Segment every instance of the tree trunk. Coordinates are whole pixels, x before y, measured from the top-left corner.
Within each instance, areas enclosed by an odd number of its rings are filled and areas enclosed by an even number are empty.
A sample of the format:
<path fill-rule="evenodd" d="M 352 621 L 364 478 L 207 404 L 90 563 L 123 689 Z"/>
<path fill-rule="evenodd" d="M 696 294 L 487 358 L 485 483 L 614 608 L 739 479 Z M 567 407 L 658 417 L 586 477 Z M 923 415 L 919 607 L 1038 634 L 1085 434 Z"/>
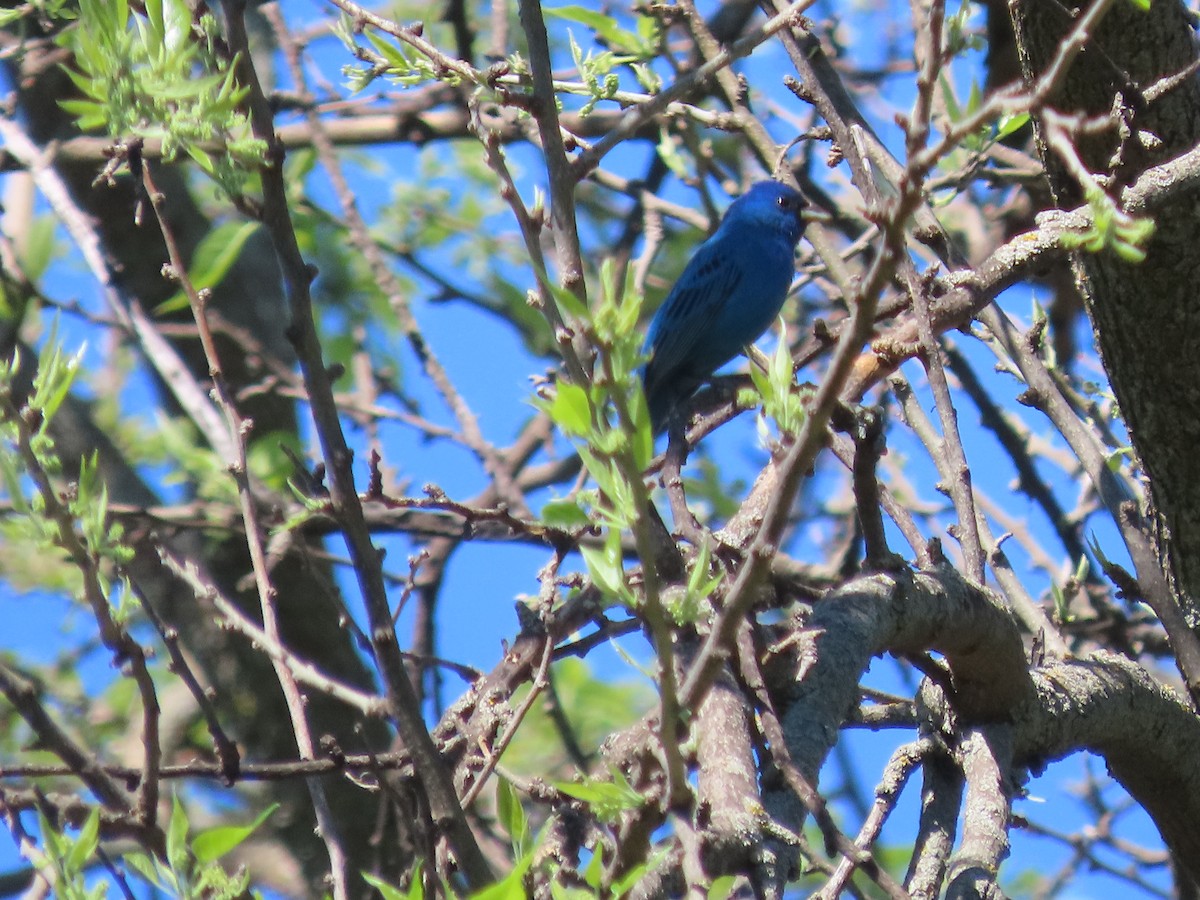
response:
<path fill-rule="evenodd" d="M 1112 251 L 1076 254 L 1074 265 L 1103 361 L 1138 456 L 1149 479 L 1151 510 L 1162 565 L 1169 574 L 1192 629 L 1200 624 L 1200 481 L 1200 331 L 1200 257 L 1196 237 L 1200 232 L 1200 209 L 1193 195 L 1182 195 L 1154 214 L 1157 230 L 1142 264 L 1125 261 Z M 1174 158 L 1200 141 L 1200 83 L 1193 74 L 1163 92 L 1163 80 L 1182 72 L 1197 59 L 1193 30 L 1184 5 L 1173 0 L 1156 0 L 1147 13 L 1128 2 L 1115 2 L 1075 62 L 1049 105 L 1062 112 L 1110 119 L 1112 128 L 1075 140 L 1082 162 L 1092 174 L 1109 177 L 1108 192 L 1113 195 L 1148 167 Z M 1086 4 L 1011 1 L 1024 76 L 1032 82 L 1044 73 L 1076 21 L 1068 15 L 1067 7 L 1084 11 Z M 1044 128 L 1039 130 L 1039 146 L 1059 208 L 1069 208 L 1085 201 L 1077 180 L 1069 174 L 1061 159 L 1046 147 Z"/>

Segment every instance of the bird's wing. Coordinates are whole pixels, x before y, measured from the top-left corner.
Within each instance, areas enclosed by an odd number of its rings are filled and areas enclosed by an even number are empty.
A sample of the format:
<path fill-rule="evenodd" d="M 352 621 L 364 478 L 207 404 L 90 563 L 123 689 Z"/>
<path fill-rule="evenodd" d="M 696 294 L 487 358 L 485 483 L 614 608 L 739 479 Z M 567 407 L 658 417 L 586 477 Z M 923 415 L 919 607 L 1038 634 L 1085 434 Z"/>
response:
<path fill-rule="evenodd" d="M 660 381 L 696 375 L 687 371 L 694 362 L 705 367 L 705 360 L 696 360 L 694 354 L 698 341 L 712 326 L 724 303 L 736 289 L 743 276 L 743 270 L 736 258 L 737 248 L 727 246 L 727 242 L 711 240 L 702 245 L 687 266 L 665 301 L 647 336 L 646 349 L 650 357 L 646 371 L 646 382 L 648 394 Z"/>

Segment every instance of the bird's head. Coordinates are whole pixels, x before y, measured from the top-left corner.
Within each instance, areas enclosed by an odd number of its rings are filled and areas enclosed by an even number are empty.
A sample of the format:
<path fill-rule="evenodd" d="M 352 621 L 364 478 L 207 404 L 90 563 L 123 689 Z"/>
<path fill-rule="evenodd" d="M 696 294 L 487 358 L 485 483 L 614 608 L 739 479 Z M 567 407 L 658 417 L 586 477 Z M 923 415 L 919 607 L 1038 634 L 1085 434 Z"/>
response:
<path fill-rule="evenodd" d="M 732 204 L 725 215 L 723 225 L 754 225 L 782 233 L 793 247 L 797 244 L 804 231 L 806 223 L 805 211 L 807 203 L 799 192 L 777 180 L 766 180 L 755 184 Z"/>

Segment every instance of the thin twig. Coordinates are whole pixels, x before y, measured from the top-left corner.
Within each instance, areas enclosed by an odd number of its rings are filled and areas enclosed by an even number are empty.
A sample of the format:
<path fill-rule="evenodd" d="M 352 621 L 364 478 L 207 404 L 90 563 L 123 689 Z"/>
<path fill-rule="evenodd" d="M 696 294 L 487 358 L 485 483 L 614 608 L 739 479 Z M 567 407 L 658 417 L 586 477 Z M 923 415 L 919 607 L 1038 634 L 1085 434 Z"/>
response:
<path fill-rule="evenodd" d="M 289 337 L 294 341 L 310 400 L 310 405 L 330 480 L 331 501 L 341 522 L 367 612 L 374 655 L 386 685 L 389 710 L 414 761 L 414 769 L 427 794 L 435 821 L 444 824 L 469 886 L 477 891 L 493 880 L 491 868 L 481 852 L 456 796 L 452 781 L 427 730 L 417 698 L 405 668 L 391 620 L 380 556 L 373 544 L 355 488 L 351 464 L 353 457 L 345 438 L 315 325 L 310 288 L 313 273 L 302 257 L 292 225 L 282 170 L 282 155 L 274 133 L 272 112 L 254 69 L 243 17 L 244 3 L 239 0 L 224 0 L 228 41 L 236 57 L 239 83 L 249 89 L 247 100 L 254 135 L 268 145 L 268 163 L 262 172 L 263 219 L 279 260 L 292 315 Z"/>
<path fill-rule="evenodd" d="M 165 212 L 165 198 L 154 182 L 150 164 L 133 162 L 132 168 L 141 170 L 142 184 L 158 222 L 168 253 L 172 275 L 187 297 L 195 320 L 217 399 L 235 455 L 224 460 L 237 486 L 240 509 L 266 637 L 273 644 L 282 645 L 276 606 L 276 591 L 267 568 L 265 543 L 260 528 L 261 517 L 249 481 L 248 439 L 250 424 L 237 409 L 218 354 L 214 335 L 208 326 L 206 314 L 207 294 L 197 290 L 190 279 L 180 247 Z M 315 810 L 319 833 L 329 853 L 334 897 L 338 900 L 348 899 L 348 857 L 324 785 L 320 779 L 312 778 L 305 782 Z M 285 698 L 298 748 L 303 756 L 315 757 L 317 750 L 309 725 L 306 702 L 289 668 L 273 659 L 276 675 Z"/>

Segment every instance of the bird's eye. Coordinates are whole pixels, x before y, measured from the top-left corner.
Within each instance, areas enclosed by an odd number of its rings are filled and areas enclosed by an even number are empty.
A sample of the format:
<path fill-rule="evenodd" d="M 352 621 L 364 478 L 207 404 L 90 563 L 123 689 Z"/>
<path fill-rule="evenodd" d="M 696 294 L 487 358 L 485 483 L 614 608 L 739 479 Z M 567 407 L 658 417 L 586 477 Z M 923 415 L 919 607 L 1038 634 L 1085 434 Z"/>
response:
<path fill-rule="evenodd" d="M 791 211 L 797 208 L 797 205 L 795 199 L 789 196 L 781 196 L 777 198 L 776 202 L 780 209 L 787 211 Z"/>

